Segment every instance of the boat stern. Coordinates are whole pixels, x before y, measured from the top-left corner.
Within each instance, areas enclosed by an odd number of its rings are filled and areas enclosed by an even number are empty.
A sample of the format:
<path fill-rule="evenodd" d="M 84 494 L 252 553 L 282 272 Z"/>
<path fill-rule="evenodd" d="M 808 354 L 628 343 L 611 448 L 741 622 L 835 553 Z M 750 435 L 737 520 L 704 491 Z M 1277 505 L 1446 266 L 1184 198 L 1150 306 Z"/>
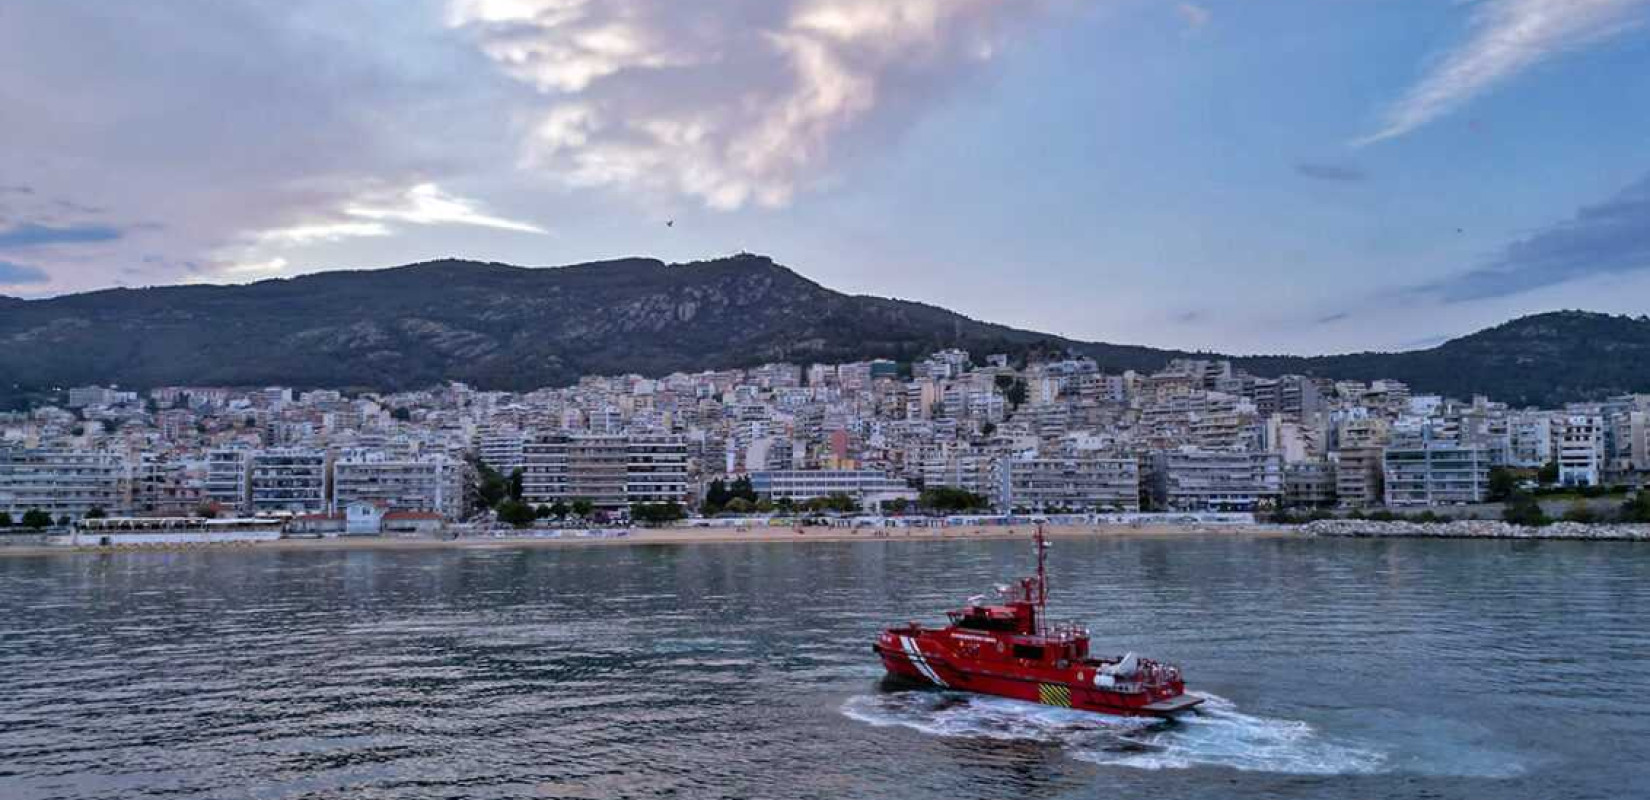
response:
<path fill-rule="evenodd" d="M 1140 707 L 1140 711 L 1147 715 L 1165 718 L 1173 718 L 1189 712 L 1204 702 L 1205 698 L 1195 695 L 1182 693 L 1176 696 L 1155 701 Z"/>

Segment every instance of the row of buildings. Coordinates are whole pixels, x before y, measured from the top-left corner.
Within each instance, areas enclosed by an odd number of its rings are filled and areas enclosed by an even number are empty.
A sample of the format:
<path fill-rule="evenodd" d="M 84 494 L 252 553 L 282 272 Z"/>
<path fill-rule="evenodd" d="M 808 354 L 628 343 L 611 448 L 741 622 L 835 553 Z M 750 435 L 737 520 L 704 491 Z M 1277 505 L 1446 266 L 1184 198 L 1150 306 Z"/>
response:
<path fill-rule="evenodd" d="M 1555 409 L 1515 408 L 1482 396 L 1463 400 L 1419 393 L 1397 380 L 1337 381 L 1298 375 L 1256 377 L 1219 360 L 1177 360 L 1152 373 L 1108 372 L 1092 359 L 1072 356 L 1018 362 L 945 349 L 915 363 L 785 364 L 663 376 L 588 376 L 572 386 L 517 393 L 480 391 L 458 383 L 412 392 L 350 396 L 329 389 L 169 387 L 139 393 L 98 386 L 71 389 L 64 406 L 0 415 L 0 511 L 16 516 L 32 507 L 75 518 L 98 508 L 112 514 L 183 514 L 207 505 L 229 514 L 337 514 L 353 503 L 460 520 L 474 510 L 478 463 L 519 480 L 521 498 L 534 506 L 583 500 L 611 512 L 639 503 L 696 502 L 712 481 L 747 475 L 760 498 L 774 501 L 848 495 L 867 507 L 916 498 L 923 487 L 951 487 L 974 493 L 998 510 L 1195 511 L 1304 507 L 1433 506 L 1483 502 L 1493 468 L 1548 470 L 1556 483 L 1577 486 L 1643 482 L 1650 473 L 1650 395 L 1628 395 Z"/>

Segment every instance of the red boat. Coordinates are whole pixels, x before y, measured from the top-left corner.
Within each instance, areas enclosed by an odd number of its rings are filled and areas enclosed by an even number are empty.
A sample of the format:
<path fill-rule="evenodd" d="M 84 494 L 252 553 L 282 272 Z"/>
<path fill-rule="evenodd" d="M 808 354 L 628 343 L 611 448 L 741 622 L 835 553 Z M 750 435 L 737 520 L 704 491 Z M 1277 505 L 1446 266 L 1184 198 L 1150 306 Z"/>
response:
<path fill-rule="evenodd" d="M 1093 658 L 1089 652 L 1089 630 L 1075 623 L 1050 624 L 1046 619 L 1047 583 L 1045 567 L 1047 545 L 1040 526 L 1036 533 L 1037 575 L 1020 581 L 1016 590 L 998 586 L 1001 602 L 987 605 L 982 597 L 971 598 L 966 607 L 948 613 L 951 625 L 936 630 L 914 623 L 884 631 L 873 646 L 891 677 L 938 688 L 992 695 L 1074 709 L 1126 716 L 1174 717 L 1202 704 L 1204 698 L 1186 694 L 1178 667 L 1129 654 L 1114 658 Z"/>

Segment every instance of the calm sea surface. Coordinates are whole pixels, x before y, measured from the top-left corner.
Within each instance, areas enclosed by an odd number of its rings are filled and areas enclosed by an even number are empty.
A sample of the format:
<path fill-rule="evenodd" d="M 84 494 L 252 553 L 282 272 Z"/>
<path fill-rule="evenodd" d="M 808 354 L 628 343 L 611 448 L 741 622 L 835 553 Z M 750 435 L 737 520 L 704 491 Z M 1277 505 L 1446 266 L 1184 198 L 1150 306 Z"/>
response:
<path fill-rule="evenodd" d="M 1099 652 L 1135 650 L 1180 662 L 1193 689 L 1213 695 L 1206 713 L 1174 723 L 1128 721 L 1005 701 L 925 692 L 882 692 L 870 643 L 880 625 L 925 618 L 1026 569 L 1032 550 L 1025 542 L 767 544 L 460 551 L 206 552 L 0 558 L 0 798 L 1052 798 L 1636 798 L 1650 789 L 1650 546 L 1618 543 L 1308 540 L 1204 537 L 1056 542 L 1052 578 L 1057 615 L 1089 619 Z"/>

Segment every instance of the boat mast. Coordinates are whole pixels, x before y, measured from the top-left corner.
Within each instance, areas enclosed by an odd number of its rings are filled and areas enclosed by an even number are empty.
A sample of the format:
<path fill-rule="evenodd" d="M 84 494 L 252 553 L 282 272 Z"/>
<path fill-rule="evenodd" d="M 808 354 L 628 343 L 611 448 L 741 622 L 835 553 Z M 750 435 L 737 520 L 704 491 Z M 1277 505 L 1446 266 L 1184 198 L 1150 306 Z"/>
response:
<path fill-rule="evenodd" d="M 1036 601 L 1038 608 L 1038 622 L 1039 628 L 1044 627 L 1046 612 L 1047 586 L 1046 569 L 1046 554 L 1048 546 L 1045 540 L 1042 522 L 1037 524 L 1035 536 L 1035 541 L 1037 553 L 1037 594 Z"/>

